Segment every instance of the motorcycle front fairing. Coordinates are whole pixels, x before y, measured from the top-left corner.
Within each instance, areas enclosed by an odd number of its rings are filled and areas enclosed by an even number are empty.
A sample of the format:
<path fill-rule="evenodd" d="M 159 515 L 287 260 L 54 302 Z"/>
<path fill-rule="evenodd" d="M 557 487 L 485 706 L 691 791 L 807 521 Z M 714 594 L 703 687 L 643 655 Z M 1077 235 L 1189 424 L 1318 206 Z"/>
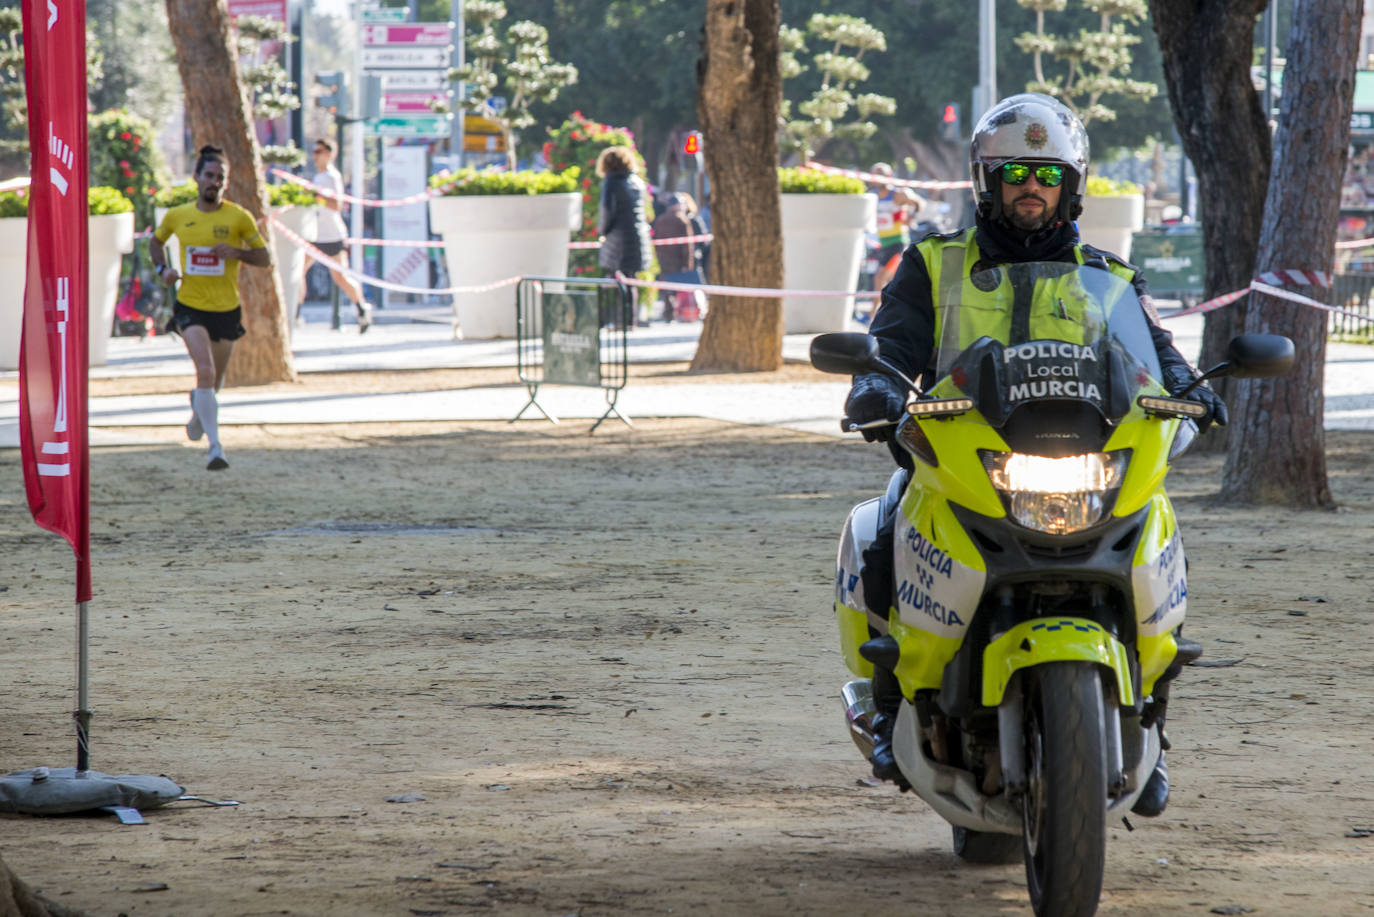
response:
<path fill-rule="evenodd" d="M 1009 675 L 1038 658 L 997 641 L 1026 620 L 1071 619 L 1098 635 L 1100 662 L 1118 671 L 1119 701 L 1138 708 L 1177 652 L 1172 634 L 1187 609 L 1184 563 L 1174 515 L 1162 485 L 1179 420 L 1150 414 L 1136 402 L 1140 396 L 1166 394 L 1148 324 L 1134 289 L 1123 278 L 1096 266 L 1032 263 L 1005 266 L 950 286 L 941 295 L 941 336 L 933 363 L 935 383 L 920 402 L 972 402 L 973 409 L 959 414 L 914 414 L 904 419 L 897 439 L 913 456 L 915 468 L 897 519 L 893 608 L 887 626 L 901 648 L 897 673 L 905 697 L 937 688 L 942 711 L 959 716 L 998 705 Z M 1045 647 L 1069 638 L 1062 626 L 1036 632 Z"/>

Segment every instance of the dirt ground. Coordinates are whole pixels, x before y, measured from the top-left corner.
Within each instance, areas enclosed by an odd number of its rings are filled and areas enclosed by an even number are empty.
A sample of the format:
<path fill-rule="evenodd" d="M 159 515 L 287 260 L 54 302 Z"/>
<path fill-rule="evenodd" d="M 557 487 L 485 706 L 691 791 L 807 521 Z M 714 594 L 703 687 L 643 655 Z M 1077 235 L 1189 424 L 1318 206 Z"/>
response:
<path fill-rule="evenodd" d="M 586 435 L 588 422 L 231 427 L 224 436 L 233 468 L 212 476 L 178 429 L 128 429 L 148 444 L 93 450 L 92 766 L 110 773 L 168 774 L 194 794 L 242 803 L 234 809 L 179 804 L 147 813 L 148 827 L 122 827 L 111 817 L 0 817 L 0 857 L 51 900 L 102 917 L 510 915 L 1029 915 L 1021 867 L 967 867 L 951 854 L 948 828 L 922 801 L 871 781 L 844 728 L 837 690 L 845 679 L 830 608 L 834 542 L 849 506 L 876 493 L 889 471 L 884 451 L 858 442 L 698 420 L 647 421 Z M 1337 513 L 1214 508 L 1221 460 L 1190 456 L 1171 478 L 1191 564 L 1189 629 L 1208 653 L 1178 681 L 1171 710 L 1173 800 L 1163 817 L 1111 829 L 1102 915 L 1357 915 L 1374 913 L 1373 665 L 1374 435 L 1331 434 L 1328 445 Z M 24 504 L 17 450 L 0 451 L 0 771 L 74 764 L 72 559 L 64 543 L 34 527 Z M 313 392 L 479 384 L 482 374 L 311 376 L 301 386 Z M 95 393 L 183 386 L 183 380 L 94 382 Z"/>

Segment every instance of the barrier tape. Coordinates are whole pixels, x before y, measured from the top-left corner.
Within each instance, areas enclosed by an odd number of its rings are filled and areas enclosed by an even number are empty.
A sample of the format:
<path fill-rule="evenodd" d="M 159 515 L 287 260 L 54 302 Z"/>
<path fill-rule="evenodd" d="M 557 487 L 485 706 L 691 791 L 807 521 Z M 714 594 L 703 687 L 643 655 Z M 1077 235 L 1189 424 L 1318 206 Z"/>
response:
<path fill-rule="evenodd" d="M 1352 240 L 1341 242 L 1337 242 L 1335 246 L 1338 250 L 1343 249 L 1352 249 L 1374 247 L 1374 238 L 1366 238 L 1362 239 Z"/>
<path fill-rule="evenodd" d="M 330 269 L 365 284 L 399 292 L 438 295 L 455 295 L 486 292 L 518 283 L 521 278 L 516 276 L 486 284 L 462 287 L 435 288 L 406 286 L 366 275 L 350 267 L 341 264 L 319 250 L 273 216 L 270 220 L 275 228 L 294 244 L 303 249 L 305 254 L 313 260 L 321 263 Z"/>
<path fill-rule="evenodd" d="M 954 181 L 924 181 L 900 179 L 868 172 L 837 168 L 808 160 L 802 167 L 828 174 L 832 174 L 861 179 L 867 183 L 936 190 L 970 188 L 972 184 L 970 180 Z"/>
<path fill-rule="evenodd" d="M 27 176 L 21 176 L 0 183 L 0 192 L 6 192 L 28 187 L 32 180 Z"/>
<path fill-rule="evenodd" d="M 1168 320 L 1194 314 L 1209 312 L 1230 304 L 1252 292 L 1257 292 L 1329 312 L 1368 322 L 1374 322 L 1374 316 L 1356 312 L 1323 303 L 1306 296 L 1288 291 L 1265 281 L 1266 277 L 1271 277 L 1276 273 L 1295 273 L 1293 272 L 1273 272 L 1260 275 L 1248 287 L 1222 295 L 1193 307 L 1173 313 L 1163 319 Z"/>
<path fill-rule="evenodd" d="M 446 248 L 449 243 L 442 241 L 396 240 L 348 237 L 342 240 L 348 244 L 359 244 L 373 246 L 413 247 L 432 248 Z M 651 244 L 658 246 L 713 241 L 713 234 L 704 234 L 651 240 Z M 574 241 L 569 243 L 569 249 L 581 249 L 598 248 L 603 244 L 599 241 Z"/>
<path fill-rule="evenodd" d="M 680 291 L 701 291 L 708 294 L 729 295 L 759 298 L 781 298 L 800 297 L 804 298 L 825 297 L 841 297 L 872 298 L 879 297 L 882 293 L 874 291 L 783 290 L 776 289 L 658 281 L 643 281 L 628 277 L 618 272 L 615 279 L 628 286 Z"/>

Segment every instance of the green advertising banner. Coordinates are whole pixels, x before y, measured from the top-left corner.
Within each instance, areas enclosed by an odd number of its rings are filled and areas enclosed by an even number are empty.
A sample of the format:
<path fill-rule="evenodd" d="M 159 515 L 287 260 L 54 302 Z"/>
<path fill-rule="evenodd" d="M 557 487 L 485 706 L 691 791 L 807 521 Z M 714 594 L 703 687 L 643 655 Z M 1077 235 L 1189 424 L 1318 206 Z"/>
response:
<path fill-rule="evenodd" d="M 599 339 L 601 323 L 597 289 L 566 292 L 547 292 L 543 294 L 541 315 L 543 334 L 543 379 L 545 383 L 597 386 L 601 384 Z"/>
<path fill-rule="evenodd" d="M 1151 292 L 1159 294 L 1202 295 L 1205 281 L 1205 267 L 1200 227 L 1192 226 L 1185 231 L 1152 229 L 1136 232 L 1132 238 L 1131 261 L 1143 271 Z"/>

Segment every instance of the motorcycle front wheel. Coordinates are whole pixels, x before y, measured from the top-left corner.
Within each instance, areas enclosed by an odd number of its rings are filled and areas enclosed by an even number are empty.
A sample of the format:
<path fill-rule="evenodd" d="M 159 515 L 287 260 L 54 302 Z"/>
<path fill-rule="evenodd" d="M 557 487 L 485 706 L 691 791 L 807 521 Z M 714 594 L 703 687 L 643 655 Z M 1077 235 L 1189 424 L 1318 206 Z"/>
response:
<path fill-rule="evenodd" d="M 1023 800 L 1023 850 L 1030 896 L 1036 917 L 1091 917 L 1097 910 L 1104 870 L 1106 830 L 1105 726 L 1103 693 L 1098 668 L 1087 662 L 1050 662 L 1025 671 L 1027 688 L 1024 715 L 1027 785 Z"/>

